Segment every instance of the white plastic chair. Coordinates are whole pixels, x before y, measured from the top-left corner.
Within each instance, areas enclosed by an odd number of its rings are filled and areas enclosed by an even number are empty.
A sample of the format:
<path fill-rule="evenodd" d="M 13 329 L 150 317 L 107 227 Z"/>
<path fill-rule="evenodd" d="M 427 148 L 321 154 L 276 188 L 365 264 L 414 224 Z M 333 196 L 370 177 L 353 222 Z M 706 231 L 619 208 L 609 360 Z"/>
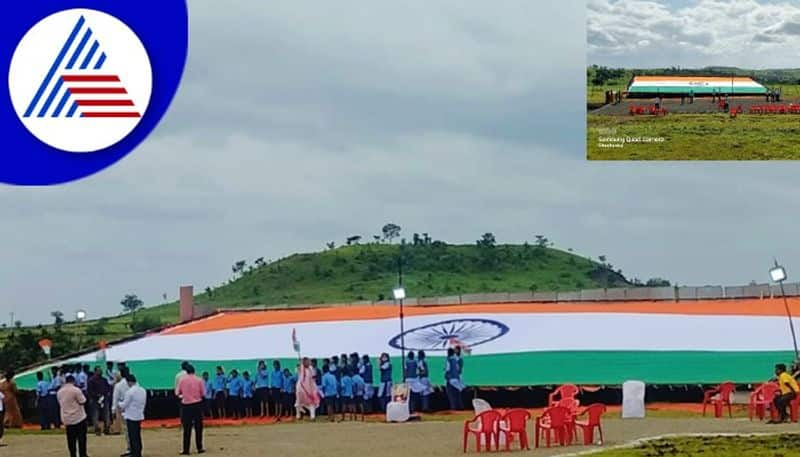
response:
<path fill-rule="evenodd" d="M 623 392 L 622 413 L 622 419 L 633 418 L 644 418 L 646 413 L 645 404 L 645 382 L 632 380 L 624 382 L 622 388 Z"/>

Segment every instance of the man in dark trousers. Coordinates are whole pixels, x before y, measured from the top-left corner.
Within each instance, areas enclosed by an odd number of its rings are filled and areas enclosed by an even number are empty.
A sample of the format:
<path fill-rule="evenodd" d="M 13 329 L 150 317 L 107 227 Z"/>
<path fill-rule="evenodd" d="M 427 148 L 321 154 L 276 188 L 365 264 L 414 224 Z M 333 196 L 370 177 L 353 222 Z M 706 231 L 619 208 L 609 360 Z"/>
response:
<path fill-rule="evenodd" d="M 775 367 L 775 373 L 780 390 L 780 395 L 777 395 L 774 400 L 774 405 L 780 414 L 780 421 L 770 421 L 770 423 L 779 423 L 788 422 L 789 418 L 787 411 L 788 406 L 796 397 L 799 389 L 797 381 L 787 372 L 785 364 L 777 364 Z"/>
<path fill-rule="evenodd" d="M 196 376 L 195 368 L 189 364 L 185 367 L 186 374 L 180 378 L 174 392 L 181 400 L 181 419 L 183 431 L 183 444 L 181 455 L 189 455 L 192 428 L 194 428 L 195 434 L 195 440 L 198 453 L 204 453 L 202 438 L 203 428 L 203 406 L 205 390 L 205 385 L 204 381 Z"/>
<path fill-rule="evenodd" d="M 73 375 L 68 375 L 65 380 L 65 384 L 59 389 L 56 395 L 59 406 L 61 422 L 66 426 L 66 435 L 68 448 L 70 457 L 87 457 L 87 420 L 84 406 L 87 400 L 81 391 L 74 385 L 75 381 Z"/>
<path fill-rule="evenodd" d="M 111 401 L 111 394 L 110 387 L 106 380 L 103 376 L 100 367 L 95 367 L 94 373 L 87 383 L 87 389 L 91 418 L 96 436 L 101 436 L 100 421 L 103 420 L 103 432 L 109 435 L 109 418 L 107 413 L 108 409 L 104 405 Z"/>

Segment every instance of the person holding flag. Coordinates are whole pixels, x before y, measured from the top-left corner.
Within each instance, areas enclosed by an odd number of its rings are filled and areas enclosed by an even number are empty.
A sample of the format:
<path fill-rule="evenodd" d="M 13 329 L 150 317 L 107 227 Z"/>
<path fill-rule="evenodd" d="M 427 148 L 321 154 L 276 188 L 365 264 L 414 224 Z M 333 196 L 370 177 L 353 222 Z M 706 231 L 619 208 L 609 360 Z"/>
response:
<path fill-rule="evenodd" d="M 304 410 L 308 411 L 310 418 L 315 421 L 316 410 L 320 405 L 320 397 L 315 380 L 315 372 L 308 357 L 301 357 L 300 344 L 297 338 L 295 328 L 292 331 L 292 344 L 300 362 L 297 369 L 296 398 L 295 402 L 296 414 L 296 419 L 300 419 Z"/>

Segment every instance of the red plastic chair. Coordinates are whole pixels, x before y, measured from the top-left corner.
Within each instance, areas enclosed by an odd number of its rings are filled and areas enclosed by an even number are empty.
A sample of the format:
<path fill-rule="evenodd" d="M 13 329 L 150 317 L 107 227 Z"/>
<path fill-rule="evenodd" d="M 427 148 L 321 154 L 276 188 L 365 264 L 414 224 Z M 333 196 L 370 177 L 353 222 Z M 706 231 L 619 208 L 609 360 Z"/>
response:
<path fill-rule="evenodd" d="M 560 386 L 553 392 L 549 394 L 548 399 L 548 406 L 552 407 L 557 405 L 559 400 L 568 399 L 574 399 L 579 392 L 579 388 L 573 384 L 567 384 Z"/>
<path fill-rule="evenodd" d="M 735 390 L 735 385 L 731 382 L 725 382 L 715 388 L 704 391 L 703 408 L 703 415 L 705 417 L 707 405 L 712 404 L 714 407 L 714 413 L 716 418 L 721 418 L 723 407 L 727 406 L 730 418 L 732 418 L 731 402 L 730 399 L 731 395 Z"/>
<path fill-rule="evenodd" d="M 760 421 L 764 419 L 766 410 L 769 409 L 774 419 L 774 417 L 776 412 L 773 406 L 773 402 L 775 395 L 779 390 L 779 387 L 776 383 L 768 382 L 760 385 L 750 394 L 748 408 L 748 417 L 752 422 L 754 414 Z"/>
<path fill-rule="evenodd" d="M 472 419 L 465 421 L 463 432 L 463 452 L 467 451 L 468 438 L 470 434 L 474 435 L 476 439 L 476 448 L 477 452 L 481 452 L 481 440 L 485 440 L 487 451 L 491 451 L 492 441 L 495 445 L 495 449 L 499 449 L 498 425 L 502 415 L 497 411 L 493 410 L 489 410 L 481 413 Z"/>
<path fill-rule="evenodd" d="M 535 447 L 538 448 L 541 436 L 544 432 L 546 439 L 546 444 L 549 448 L 553 437 L 560 445 L 564 446 L 570 443 L 572 439 L 574 426 L 573 417 L 569 409 L 558 406 L 547 408 L 543 413 L 543 415 L 537 418 L 535 424 Z"/>
<path fill-rule="evenodd" d="M 584 445 L 591 445 L 594 440 L 594 428 L 598 430 L 600 438 L 600 444 L 603 444 L 603 436 L 601 424 L 601 418 L 607 409 L 605 405 L 597 403 L 589 406 L 575 416 L 577 418 L 574 420 L 575 428 L 575 437 L 577 440 L 577 429 L 581 428 L 584 439 Z M 577 419 L 578 417 L 586 415 L 586 420 Z"/>
<path fill-rule="evenodd" d="M 510 442 L 513 438 L 514 433 L 519 435 L 520 445 L 521 450 L 530 450 L 527 433 L 527 421 L 531 418 L 531 414 L 527 410 L 521 409 L 511 409 L 503 416 L 499 423 L 499 434 L 505 435 L 505 446 L 507 451 L 510 450 Z"/>
<path fill-rule="evenodd" d="M 567 408 L 573 416 L 577 415 L 580 407 L 580 403 L 579 400 L 573 397 L 569 397 L 558 400 L 554 406 L 558 406 Z"/>

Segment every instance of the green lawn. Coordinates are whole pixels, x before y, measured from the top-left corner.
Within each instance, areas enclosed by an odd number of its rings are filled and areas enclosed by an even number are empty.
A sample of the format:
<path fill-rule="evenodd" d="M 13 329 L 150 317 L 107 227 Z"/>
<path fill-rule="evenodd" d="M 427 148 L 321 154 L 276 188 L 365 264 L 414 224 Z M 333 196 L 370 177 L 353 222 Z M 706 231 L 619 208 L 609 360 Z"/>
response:
<path fill-rule="evenodd" d="M 600 457 L 626 457 L 687 456 L 706 455 L 718 457 L 741 457 L 746 456 L 759 457 L 776 456 L 789 457 L 800 456 L 800 434 L 781 434 L 779 435 L 751 436 L 721 436 L 687 437 L 653 440 L 636 447 L 631 448 L 611 450 L 595 454 Z"/>
<path fill-rule="evenodd" d="M 800 160 L 800 117 L 788 115 L 742 115 L 732 120 L 725 114 L 682 114 L 663 117 L 640 117 L 589 115 L 587 133 L 587 155 L 590 160 Z M 663 142 L 626 144 L 621 148 L 600 147 L 600 137 L 663 139 Z"/>

